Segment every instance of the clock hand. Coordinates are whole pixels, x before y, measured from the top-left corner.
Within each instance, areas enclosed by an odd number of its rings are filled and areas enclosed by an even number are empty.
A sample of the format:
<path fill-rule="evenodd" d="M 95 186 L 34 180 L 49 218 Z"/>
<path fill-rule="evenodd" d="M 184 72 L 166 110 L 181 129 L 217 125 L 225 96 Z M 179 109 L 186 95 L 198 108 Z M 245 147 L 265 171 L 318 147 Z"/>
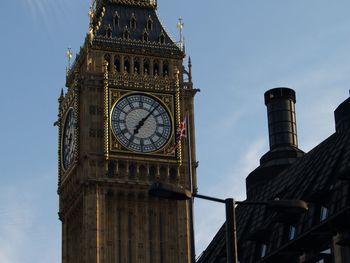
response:
<path fill-rule="evenodd" d="M 144 124 L 145 122 L 153 113 L 160 105 L 158 104 L 157 106 L 152 109 L 153 110 L 149 112 L 147 116 L 142 119 L 141 120 L 135 128 L 134 130 L 134 134 L 138 134 L 139 130 Z"/>

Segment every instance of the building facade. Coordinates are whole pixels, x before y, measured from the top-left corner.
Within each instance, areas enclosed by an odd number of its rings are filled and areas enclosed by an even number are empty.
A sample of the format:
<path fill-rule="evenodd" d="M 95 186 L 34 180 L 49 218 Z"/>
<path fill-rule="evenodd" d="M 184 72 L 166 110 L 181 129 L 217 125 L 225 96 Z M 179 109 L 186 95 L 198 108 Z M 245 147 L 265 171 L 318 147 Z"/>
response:
<path fill-rule="evenodd" d="M 298 148 L 297 139 L 295 109 L 296 96 L 293 90 L 286 88 L 277 88 L 265 92 L 265 103 L 267 107 L 269 128 L 270 150 L 260 158 L 260 166 L 246 177 L 247 201 L 266 201 L 278 199 L 296 200 L 303 200 L 307 202 L 309 208 L 307 212 L 298 215 L 292 211 L 277 212 L 264 206 L 238 205 L 236 209 L 238 238 L 238 257 L 240 263 L 350 263 L 350 98 L 346 99 L 335 111 L 335 133 L 321 143 L 309 152 L 305 153 Z M 206 249 L 198 259 L 197 263 L 217 263 L 226 262 L 225 233 L 225 223 Z"/>
<path fill-rule="evenodd" d="M 183 65 L 185 54 L 183 48 L 170 38 L 156 14 L 157 4 L 156 0 L 95 0 L 90 9 L 90 29 L 83 45 L 72 66 L 67 70 L 66 85 L 68 90 L 63 90 L 59 99 L 59 180 L 58 184 L 59 202 L 59 216 L 62 223 L 62 263 L 97 263 L 108 262 L 129 263 L 140 262 L 155 263 L 170 262 L 183 263 L 191 261 L 191 201 L 165 201 L 149 196 L 148 190 L 153 182 L 158 181 L 183 187 L 192 191 L 196 186 L 194 122 L 194 109 L 193 102 L 196 91 L 193 87 L 190 61 L 187 70 Z M 185 142 L 177 144 L 177 130 L 186 115 L 191 132 L 191 144 L 188 148 Z M 191 149 L 192 163 L 187 162 L 189 154 L 187 149 Z"/>

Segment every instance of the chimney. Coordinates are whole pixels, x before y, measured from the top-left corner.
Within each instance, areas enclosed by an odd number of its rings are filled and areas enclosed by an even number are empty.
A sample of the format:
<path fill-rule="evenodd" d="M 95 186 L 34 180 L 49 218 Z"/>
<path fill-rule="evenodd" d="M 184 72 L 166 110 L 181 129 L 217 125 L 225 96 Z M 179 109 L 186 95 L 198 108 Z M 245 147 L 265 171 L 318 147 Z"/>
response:
<path fill-rule="evenodd" d="M 335 117 L 336 132 L 339 133 L 348 132 L 350 128 L 350 98 L 348 98 L 338 106 L 334 113 Z"/>
<path fill-rule="evenodd" d="M 250 173 L 246 179 L 247 193 L 247 199 L 254 199 L 258 194 L 261 188 L 273 178 L 289 166 L 300 157 L 304 156 L 304 152 L 298 149 L 295 107 L 296 99 L 295 90 L 282 87 L 269 90 L 264 94 L 265 103 L 267 110 L 269 137 L 270 150 L 260 158 L 260 166 Z"/>
<path fill-rule="evenodd" d="M 268 122 L 269 136 L 270 150 L 274 149 L 281 146 L 287 146 L 298 147 L 297 136 L 296 123 L 295 108 L 296 98 L 295 91 L 291 89 L 287 88 L 275 88 L 266 92 L 264 96 L 265 98 L 265 104 L 267 107 Z"/>

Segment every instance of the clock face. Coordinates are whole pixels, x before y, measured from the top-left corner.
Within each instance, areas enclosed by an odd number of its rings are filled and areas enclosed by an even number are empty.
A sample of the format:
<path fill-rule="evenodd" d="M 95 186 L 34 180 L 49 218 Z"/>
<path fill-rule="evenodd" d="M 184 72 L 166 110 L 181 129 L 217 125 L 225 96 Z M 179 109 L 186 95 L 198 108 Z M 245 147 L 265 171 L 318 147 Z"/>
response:
<path fill-rule="evenodd" d="M 157 151 L 163 148 L 170 139 L 172 131 L 172 123 L 170 115 L 165 106 L 158 100 L 150 96 L 142 94 L 133 94 L 125 96 L 118 101 L 112 109 L 111 118 L 111 125 L 113 133 L 121 144 L 128 149 L 135 152 L 144 153 L 148 153 Z"/>
<path fill-rule="evenodd" d="M 73 162 L 75 155 L 75 117 L 73 109 L 70 109 L 67 114 L 64 126 L 62 141 L 62 161 L 64 169 L 67 170 Z"/>

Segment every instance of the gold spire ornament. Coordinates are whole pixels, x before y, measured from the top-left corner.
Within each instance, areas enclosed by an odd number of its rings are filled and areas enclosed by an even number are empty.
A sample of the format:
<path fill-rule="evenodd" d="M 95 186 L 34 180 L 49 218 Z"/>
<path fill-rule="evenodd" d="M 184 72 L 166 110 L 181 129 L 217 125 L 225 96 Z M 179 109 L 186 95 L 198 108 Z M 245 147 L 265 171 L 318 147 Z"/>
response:
<path fill-rule="evenodd" d="M 72 49 L 70 48 L 68 48 L 66 52 L 66 54 L 68 61 L 68 65 L 66 69 L 66 70 L 67 76 L 71 68 L 71 61 L 73 56 Z"/>
<path fill-rule="evenodd" d="M 181 18 L 180 16 L 179 21 L 177 24 L 178 30 L 179 28 L 180 36 L 180 42 L 179 40 L 180 49 L 183 50 L 183 31 L 184 25 L 182 17 Z"/>
<path fill-rule="evenodd" d="M 90 22 L 89 31 L 89 37 L 90 43 L 92 43 L 94 36 L 93 19 L 94 21 L 96 6 L 96 0 L 92 0 L 91 3 L 89 13 Z"/>

